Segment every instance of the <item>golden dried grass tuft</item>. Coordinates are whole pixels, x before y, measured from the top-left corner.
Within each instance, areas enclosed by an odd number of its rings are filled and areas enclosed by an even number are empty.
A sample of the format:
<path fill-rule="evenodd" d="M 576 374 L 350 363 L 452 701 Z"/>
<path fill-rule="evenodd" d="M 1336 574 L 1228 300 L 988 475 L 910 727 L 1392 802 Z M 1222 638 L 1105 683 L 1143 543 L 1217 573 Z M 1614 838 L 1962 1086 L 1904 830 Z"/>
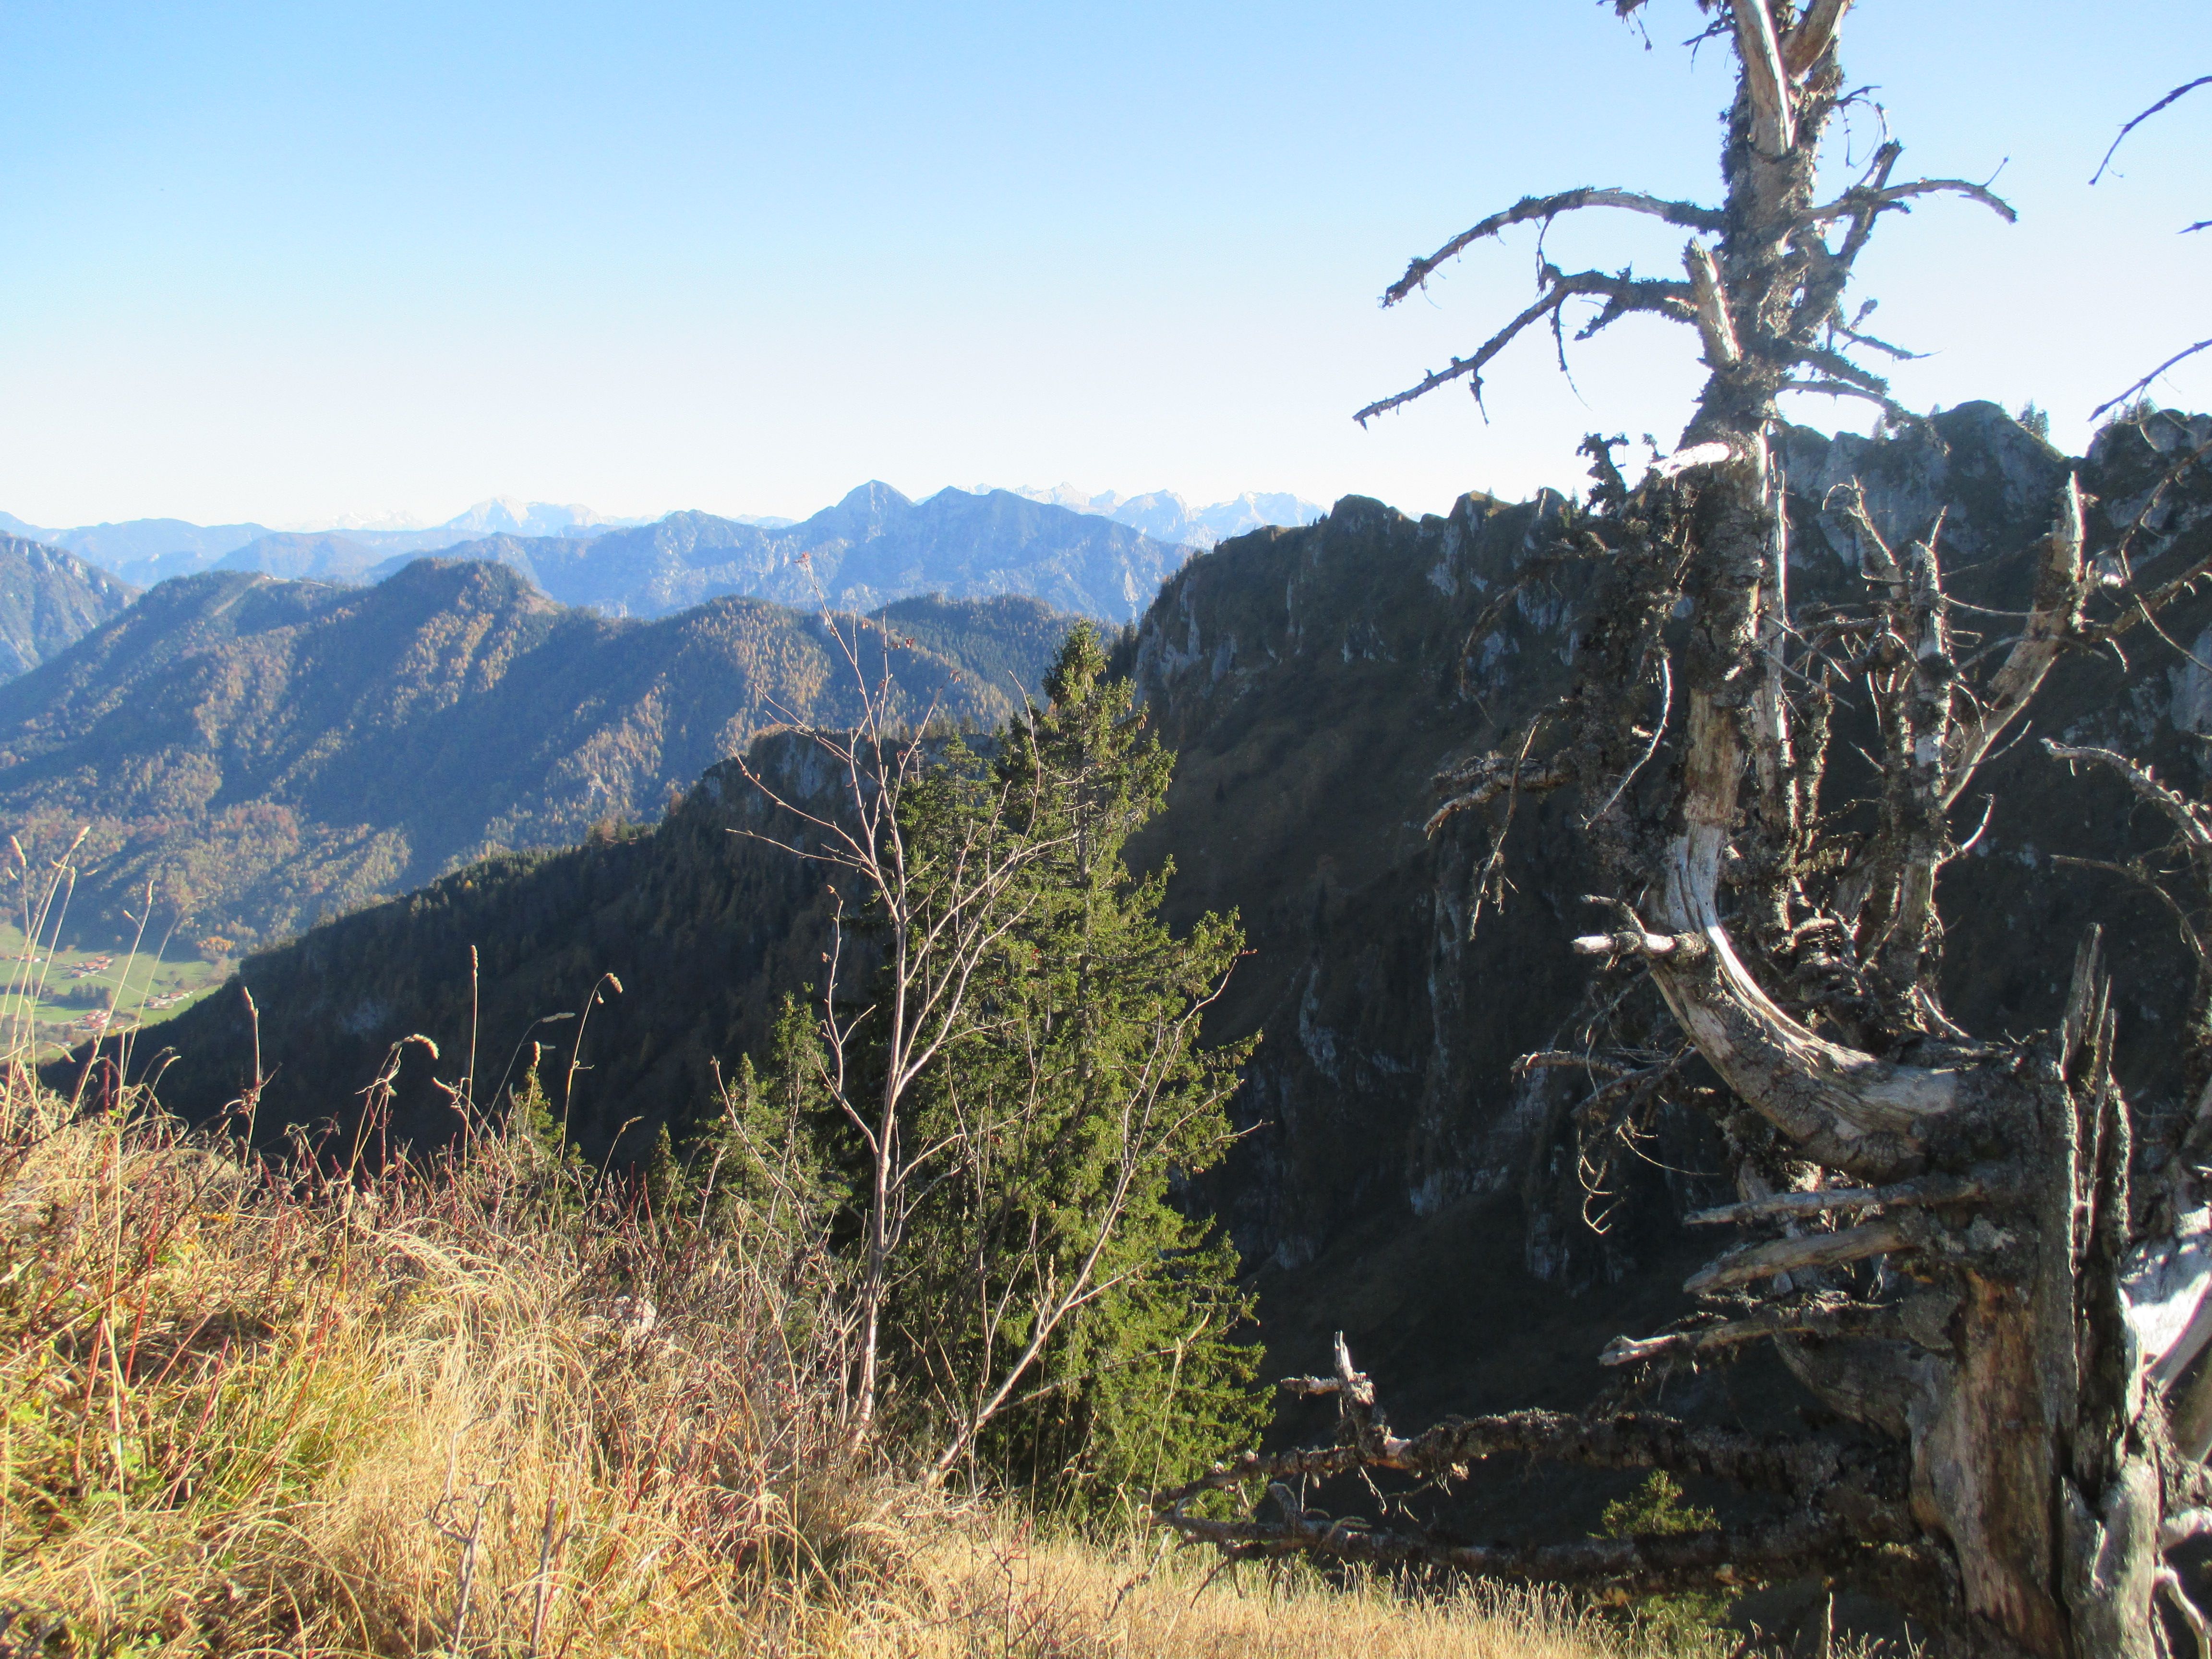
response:
<path fill-rule="evenodd" d="M 734 1245 L 651 1217 L 633 1199 L 592 1197 L 580 1175 L 523 1137 L 476 1136 L 465 1158 L 323 1174 L 275 1169 L 182 1131 L 137 1102 L 88 1115 L 39 1093 L 18 1068 L 0 1111 L 0 1606 L 61 1620 L 88 1650 L 599 1653 L 701 1650 L 756 1625 L 763 1595 L 867 1551 L 835 1457 L 835 1323 L 808 1313 L 805 1261 L 763 1265 Z"/>
<path fill-rule="evenodd" d="M 272 1165 L 215 1133 L 191 1134 L 138 1096 L 94 1110 L 40 1091 L 23 1054 L 0 1068 L 0 1626 L 25 1650 L 133 1655 L 792 1656 L 792 1659 L 1221 1656 L 1591 1659 L 1644 1650 L 1559 1598 L 1478 1588 L 1419 1598 L 1256 1563 L 1227 1573 L 1137 1533 L 1119 1547 L 1040 1528 L 1005 1507 L 929 1493 L 845 1457 L 839 1407 L 845 1348 L 822 1261 L 772 1237 L 652 1215 L 636 1190 L 599 1182 L 528 1133 L 474 1121 L 455 1155 L 368 1169 L 299 1158 Z"/>

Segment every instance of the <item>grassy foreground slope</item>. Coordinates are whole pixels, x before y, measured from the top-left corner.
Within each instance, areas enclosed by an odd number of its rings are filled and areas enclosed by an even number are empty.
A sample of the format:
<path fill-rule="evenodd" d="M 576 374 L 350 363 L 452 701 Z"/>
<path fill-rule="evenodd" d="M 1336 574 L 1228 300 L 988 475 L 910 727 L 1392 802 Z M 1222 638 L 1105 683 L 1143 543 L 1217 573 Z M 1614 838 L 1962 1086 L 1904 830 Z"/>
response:
<path fill-rule="evenodd" d="M 765 727 L 791 720 L 841 724 L 853 717 L 857 678 L 820 617 L 757 600 L 722 598 L 657 622 L 611 619 L 554 604 L 496 562 L 422 560 L 369 589 L 222 571 L 164 583 L 58 659 L 0 690 L 0 827 L 37 848 L 66 844 L 88 825 L 73 919 L 80 930 L 121 933 L 151 883 L 155 932 L 182 916 L 185 939 L 210 935 L 240 945 L 278 937 L 499 850 L 575 844 L 597 823 L 658 817 L 672 796 Z M 1033 599 L 908 600 L 890 623 L 862 630 L 863 656 L 878 666 L 888 647 L 898 668 L 897 715 L 991 725 L 1011 711 L 1014 678 L 1032 685 L 1070 620 Z M 976 670 L 933 644 L 981 653 Z"/>
<path fill-rule="evenodd" d="M 818 1262 L 773 1249 L 743 1224 L 712 1235 L 488 1124 L 464 1101 L 471 1130 L 456 1158 L 302 1179 L 241 1158 L 223 1140 L 189 1139 L 147 1108 L 78 1115 L 11 1070 L 0 1115 L 0 1610 L 22 1653 L 672 1656 L 1283 1656 L 1285 1659 L 1595 1659 L 1651 1650 L 1560 1603 L 1510 1592 L 1454 1592 L 1412 1602 L 1374 1583 L 1336 1589 L 1260 1564 L 1215 1577 L 1207 1559 L 1163 1559 L 1149 1538 L 1086 1539 L 988 1502 L 921 1490 L 840 1450 L 841 1327 L 824 1314 Z"/>

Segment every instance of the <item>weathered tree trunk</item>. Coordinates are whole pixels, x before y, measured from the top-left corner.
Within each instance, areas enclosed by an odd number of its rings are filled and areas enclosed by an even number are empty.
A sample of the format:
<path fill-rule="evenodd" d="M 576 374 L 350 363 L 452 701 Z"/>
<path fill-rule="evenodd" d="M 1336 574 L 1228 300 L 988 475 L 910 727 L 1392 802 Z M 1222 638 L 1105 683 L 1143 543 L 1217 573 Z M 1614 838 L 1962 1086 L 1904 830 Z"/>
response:
<path fill-rule="evenodd" d="M 1840 309 L 1852 265 L 1883 214 L 1937 191 L 2004 205 L 1960 180 L 1890 181 L 1900 147 L 1885 143 L 1862 178 L 1824 203 L 1815 192 L 1818 147 L 1842 89 L 1835 38 L 1850 0 L 1700 0 L 1725 15 L 1739 65 L 1717 209 L 1601 190 L 1527 199 L 1415 264 L 1385 299 L 1402 299 L 1442 260 L 1510 225 L 1600 206 L 1644 213 L 1692 229 L 1681 282 L 1544 267 L 1539 301 L 1470 357 L 1361 413 L 1364 419 L 1480 369 L 1519 333 L 1579 298 L 1602 302 L 1584 335 L 1639 310 L 1694 325 L 1711 374 L 1675 453 L 1632 489 L 1601 438 L 1586 444 L 1598 486 L 1575 534 L 1602 567 L 1565 739 L 1540 749 L 1535 733 L 1440 781 L 1455 792 L 1434 821 L 1519 792 L 1577 787 L 1615 889 L 1615 929 L 1577 940 L 1584 953 L 1644 965 L 1687 1039 L 1723 1084 L 1741 1202 L 1706 1217 L 1765 1231 L 1690 1280 L 1699 1294 L 1754 1291 L 1753 1315 L 1613 1345 L 1607 1363 L 1639 1364 L 1765 1339 L 1825 1405 L 1899 1447 L 1897 1466 L 1792 1463 L 1796 1512 L 1761 1535 L 1486 1553 L 1310 1521 L 1196 1522 L 1182 1506 L 1198 1487 L 1162 1496 L 1170 1524 L 1230 1547 L 1437 1561 L 1479 1572 L 1651 1585 L 1696 1576 L 1816 1571 L 1884 1584 L 1966 1651 L 2048 1659 L 2148 1659 L 2166 1650 L 2156 1601 L 2203 1628 L 2162 1552 L 2211 1525 L 2202 1456 L 2212 1442 L 2212 1384 L 2183 1380 L 2212 1330 L 2212 1221 L 2189 1158 L 2172 1159 L 2170 1191 L 2131 1194 L 2130 1116 L 2112 1073 L 2116 1024 L 2094 937 L 2075 955 L 2069 1011 L 2058 1030 L 2026 1043 L 1977 1043 L 1942 1008 L 1938 872 L 1958 852 L 1948 816 L 2066 645 L 2102 638 L 2125 623 L 2092 623 L 2081 495 L 2069 483 L 2038 555 L 2032 610 L 1999 664 L 1973 685 L 1954 655 L 1937 523 L 1899 555 L 1850 499 L 1869 602 L 1804 619 L 1789 606 L 1784 490 L 1769 447 L 1779 398 L 1796 392 L 1863 398 L 1909 421 L 1850 350 L 1884 349 Z M 1246 1459 L 1200 1487 L 1372 1467 L 1448 1474 L 1509 1419 L 1448 1423 L 1410 1442 L 1392 1437 L 1341 1351 L 1336 1376 L 1292 1386 L 1339 1395 L 1345 1428 L 1328 1451 Z M 1759 1458 L 1642 1418 L 1606 1437 L 1586 1424 L 1516 1444 L 1532 1455 L 1693 1470 L 1758 1484 Z M 1856 848 L 1827 839 L 1820 794 L 1830 703 L 1863 684 L 1881 746 L 1875 830 Z M 2181 826 L 2183 844 L 2212 878 L 2212 820 L 2143 775 L 2132 782 Z M 2212 1090 L 2195 1139 L 2212 1144 Z"/>

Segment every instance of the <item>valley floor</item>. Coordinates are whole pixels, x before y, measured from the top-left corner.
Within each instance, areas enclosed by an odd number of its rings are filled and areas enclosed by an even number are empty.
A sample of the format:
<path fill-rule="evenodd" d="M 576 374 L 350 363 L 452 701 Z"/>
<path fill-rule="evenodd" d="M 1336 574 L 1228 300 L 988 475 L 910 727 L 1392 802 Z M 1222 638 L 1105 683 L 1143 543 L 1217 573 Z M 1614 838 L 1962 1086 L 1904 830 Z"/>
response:
<path fill-rule="evenodd" d="M 32 1046 L 42 1060 L 97 1036 L 125 1032 L 163 1023 L 218 987 L 234 966 L 227 957 L 210 958 L 181 941 L 143 941 L 135 951 L 127 945 L 82 946 L 27 939 L 21 926 L 0 921 L 0 1042 L 19 1040 Z"/>

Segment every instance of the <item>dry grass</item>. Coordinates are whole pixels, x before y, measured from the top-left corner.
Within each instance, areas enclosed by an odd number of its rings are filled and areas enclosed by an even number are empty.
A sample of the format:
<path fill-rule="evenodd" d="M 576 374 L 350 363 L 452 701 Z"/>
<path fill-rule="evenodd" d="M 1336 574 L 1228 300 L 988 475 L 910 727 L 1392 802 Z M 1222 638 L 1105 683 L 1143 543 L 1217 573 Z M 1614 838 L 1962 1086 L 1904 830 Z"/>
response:
<path fill-rule="evenodd" d="M 1245 1565 L 1241 1582 L 1205 1558 L 1039 1536 L 1027 1528 L 990 1527 L 975 1515 L 940 1522 L 921 1547 L 902 1601 L 836 1629 L 828 1613 L 817 1613 L 809 1652 L 912 1656 L 919 1659 L 981 1659 L 981 1656 L 1146 1656 L 1188 1659 L 1620 1659 L 1650 1650 L 1622 1641 L 1614 1628 L 1557 1596 L 1482 1586 L 1413 1600 L 1372 1583 L 1346 1588 L 1297 1566 Z"/>
<path fill-rule="evenodd" d="M 1416 1601 L 1247 1565 L 1240 1581 L 1138 1538 L 1121 1549 L 1037 1531 L 1000 1507 L 929 1496 L 882 1475 L 854 1475 L 836 1452 L 836 1328 L 810 1315 L 810 1267 L 646 1218 L 634 1202 L 592 1201 L 534 1145 L 483 1136 L 466 1160 L 349 1181 L 281 1176 L 150 1115 L 78 1115 L 25 1087 L 19 1071 L 0 1104 L 0 1601 L 17 1638 L 51 1626 L 49 1651 L 110 1654 L 1181 1656 L 1589 1656 L 1625 1650 L 1607 1630 L 1557 1601 L 1478 1593 Z"/>
<path fill-rule="evenodd" d="M 804 1277 L 770 1278 L 735 1249 L 575 1194 L 579 1182 L 527 1141 L 483 1140 L 468 1160 L 370 1177 L 288 1177 L 186 1139 L 156 1117 L 78 1116 L 18 1085 L 0 1113 L 0 1605 L 62 1620 L 85 1650 L 625 1653 L 700 1651 L 756 1626 L 759 1593 L 794 1552 L 845 1529 L 810 1513 L 830 1462 L 834 1395 L 806 1334 Z"/>

